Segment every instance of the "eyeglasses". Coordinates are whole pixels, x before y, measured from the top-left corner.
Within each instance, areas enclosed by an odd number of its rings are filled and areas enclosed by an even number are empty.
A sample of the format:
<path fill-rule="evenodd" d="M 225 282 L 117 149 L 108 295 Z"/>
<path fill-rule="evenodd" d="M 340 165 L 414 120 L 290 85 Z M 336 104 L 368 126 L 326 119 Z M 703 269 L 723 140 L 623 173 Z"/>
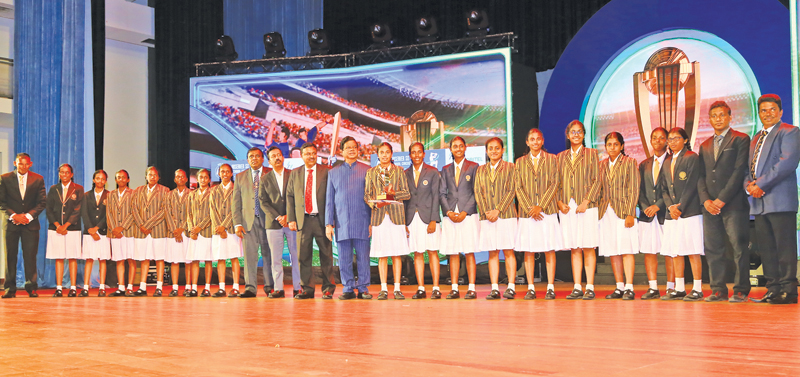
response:
<path fill-rule="evenodd" d="M 684 138 L 679 136 L 677 137 L 668 138 L 667 141 L 671 143 L 676 142 L 683 142 Z"/>
<path fill-rule="evenodd" d="M 576 131 L 571 131 L 570 130 L 569 135 L 583 135 L 584 133 L 584 132 L 580 130 L 574 130 Z"/>

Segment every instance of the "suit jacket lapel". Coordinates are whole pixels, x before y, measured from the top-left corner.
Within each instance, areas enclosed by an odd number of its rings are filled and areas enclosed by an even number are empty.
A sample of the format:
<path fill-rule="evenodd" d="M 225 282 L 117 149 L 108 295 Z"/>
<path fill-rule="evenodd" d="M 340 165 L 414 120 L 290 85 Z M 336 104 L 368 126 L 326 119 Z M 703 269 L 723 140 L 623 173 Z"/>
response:
<path fill-rule="evenodd" d="M 719 148 L 719 155 L 714 155 L 713 140 L 713 136 L 712 138 L 712 142 L 710 146 L 710 152 L 714 157 L 715 158 L 714 162 L 714 166 L 717 166 L 716 165 L 719 160 L 718 158 L 729 144 L 730 144 L 733 138 L 733 131 L 729 130 L 725 136 L 724 136 Z"/>
<path fill-rule="evenodd" d="M 777 123 L 774 127 L 769 133 L 766 138 L 762 146 L 759 158 L 757 169 L 757 173 L 761 176 L 766 163 L 767 157 L 769 154 L 773 143 L 777 136 L 781 123 Z"/>

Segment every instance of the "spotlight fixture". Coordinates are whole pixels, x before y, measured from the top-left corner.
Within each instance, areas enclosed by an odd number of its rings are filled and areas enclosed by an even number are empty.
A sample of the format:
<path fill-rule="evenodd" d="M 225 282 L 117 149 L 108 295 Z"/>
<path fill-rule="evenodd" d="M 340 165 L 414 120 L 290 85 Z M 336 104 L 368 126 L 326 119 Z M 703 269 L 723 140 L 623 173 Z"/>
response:
<path fill-rule="evenodd" d="M 415 24 L 415 28 L 417 36 L 416 41 L 418 43 L 428 43 L 437 41 L 439 38 L 437 23 L 435 18 L 427 16 L 425 16 L 418 19 Z"/>
<path fill-rule="evenodd" d="M 311 56 L 318 55 L 325 55 L 329 53 L 331 49 L 331 43 L 326 32 L 322 29 L 316 29 L 308 32 L 308 41 L 310 48 L 310 52 L 307 54 Z"/>
<path fill-rule="evenodd" d="M 368 49 L 375 49 L 388 48 L 394 46 L 395 42 L 393 38 L 391 30 L 388 24 L 384 23 L 374 23 L 371 27 L 370 33 L 371 33 L 372 44 Z"/>
<path fill-rule="evenodd" d="M 222 35 L 216 40 L 214 49 L 215 55 L 215 61 L 220 62 L 227 62 L 236 60 L 238 58 L 238 54 L 235 50 L 234 44 L 232 38 L 226 35 Z"/>
<path fill-rule="evenodd" d="M 265 51 L 265 53 L 263 56 L 264 59 L 273 58 L 278 58 L 285 57 L 286 52 L 281 34 L 277 32 L 272 32 L 264 35 L 263 39 Z"/>
<path fill-rule="evenodd" d="M 485 36 L 490 33 L 490 27 L 488 17 L 486 11 L 482 10 L 477 10 L 473 9 L 467 13 L 467 28 L 466 37 L 476 37 Z"/>

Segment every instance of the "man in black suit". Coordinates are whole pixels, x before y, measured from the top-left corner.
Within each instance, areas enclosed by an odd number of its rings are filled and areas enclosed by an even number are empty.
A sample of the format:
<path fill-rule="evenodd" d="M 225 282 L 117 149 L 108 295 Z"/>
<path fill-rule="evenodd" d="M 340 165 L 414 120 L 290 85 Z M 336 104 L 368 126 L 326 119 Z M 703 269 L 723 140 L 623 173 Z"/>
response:
<path fill-rule="evenodd" d="M 735 303 L 745 302 L 750 291 L 749 272 L 749 206 L 742 182 L 748 170 L 749 136 L 730 128 L 731 108 L 723 101 L 716 101 L 711 106 L 709 112 L 710 123 L 714 130 L 714 135 L 701 144 L 699 154 L 701 160 L 698 192 L 704 207 L 703 215 L 704 251 L 708 262 L 712 294 L 704 299 L 708 302 L 727 301 Z M 726 282 L 728 259 L 726 255 L 726 237 L 733 247 L 733 261 L 735 265 L 734 293 L 729 300 Z"/>
<path fill-rule="evenodd" d="M 26 282 L 25 288 L 30 297 L 38 297 L 37 291 L 37 269 L 36 258 L 38 249 L 40 225 L 37 218 L 46 207 L 46 193 L 43 177 L 29 170 L 32 165 L 31 157 L 25 153 L 21 153 L 16 156 L 14 163 L 16 168 L 14 172 L 10 172 L 0 176 L 0 210 L 5 211 L 10 220 L 5 224 L 6 246 L 7 253 L 6 266 L 5 294 L 1 298 L 14 298 L 16 293 L 16 269 L 19 244 L 21 239 Z"/>

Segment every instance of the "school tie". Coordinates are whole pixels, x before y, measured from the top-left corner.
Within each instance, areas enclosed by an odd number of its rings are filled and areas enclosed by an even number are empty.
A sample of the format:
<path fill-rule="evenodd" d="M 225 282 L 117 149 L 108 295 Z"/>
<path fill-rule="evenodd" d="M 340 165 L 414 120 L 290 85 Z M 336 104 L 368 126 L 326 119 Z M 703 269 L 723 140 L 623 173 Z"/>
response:
<path fill-rule="evenodd" d="M 149 201 L 152 196 L 154 189 L 152 190 L 151 191 L 148 187 L 146 196 L 148 201 Z"/>
<path fill-rule="evenodd" d="M 490 169 L 490 177 L 491 181 L 494 181 L 496 176 L 496 170 L 494 166 L 491 166 Z"/>
<path fill-rule="evenodd" d="M 458 165 L 456 165 L 455 172 L 455 184 L 457 188 L 459 186 L 459 182 L 460 174 L 461 170 Z"/>
<path fill-rule="evenodd" d="M 538 157 L 533 159 L 534 165 L 534 170 L 537 171 L 538 171 L 538 165 L 539 159 Z"/>
<path fill-rule="evenodd" d="M 259 170 L 255 170 L 253 176 L 254 176 L 252 185 L 253 189 L 254 199 L 254 211 L 255 217 L 259 218 L 260 216 L 259 190 L 260 178 L 259 179 L 260 173 L 260 168 Z"/>
<path fill-rule="evenodd" d="M 715 161 L 718 159 L 720 147 L 721 147 L 721 143 L 723 138 L 721 135 L 715 135 L 714 138 L 714 153 Z"/>
<path fill-rule="evenodd" d="M 677 156 L 673 156 L 671 163 L 671 177 L 674 182 L 674 168 L 677 160 Z"/>
<path fill-rule="evenodd" d="M 752 179 L 756 179 L 756 175 L 757 161 L 759 157 L 760 151 L 764 141 L 767 135 L 767 131 L 765 129 L 759 133 L 759 139 L 756 146 L 750 166 L 750 171 Z"/>
<path fill-rule="evenodd" d="M 654 182 L 658 183 L 658 178 L 660 171 L 660 165 L 659 160 L 654 158 L 654 167 L 653 178 Z"/>
<path fill-rule="evenodd" d="M 18 175 L 20 188 L 19 186 L 19 188 L 21 196 L 24 200 L 26 189 L 25 180 L 24 176 L 20 175 Z"/>
<path fill-rule="evenodd" d="M 414 180 L 415 186 L 418 186 L 418 184 L 420 173 L 415 169 L 413 169 L 414 173 Z"/>
<path fill-rule="evenodd" d="M 304 193 L 305 201 L 305 209 L 307 214 L 311 214 L 313 209 L 312 195 L 313 183 L 313 169 L 307 169 L 308 174 L 305 189 L 305 195 Z"/>

